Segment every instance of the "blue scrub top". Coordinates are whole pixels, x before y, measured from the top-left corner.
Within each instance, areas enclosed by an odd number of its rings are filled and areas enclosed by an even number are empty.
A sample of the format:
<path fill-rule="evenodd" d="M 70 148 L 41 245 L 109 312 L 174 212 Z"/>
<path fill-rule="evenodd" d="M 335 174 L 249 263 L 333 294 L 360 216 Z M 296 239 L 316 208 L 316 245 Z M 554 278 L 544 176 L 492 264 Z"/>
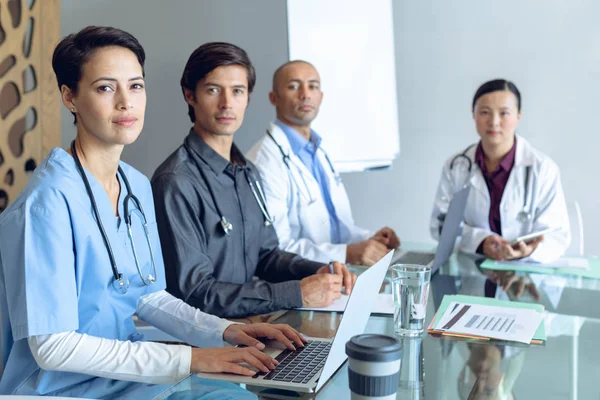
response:
<path fill-rule="evenodd" d="M 123 217 L 123 203 L 127 190 L 121 179 L 121 191 L 118 204 L 119 218 L 115 216 L 108 196 L 98 181 L 86 171 L 104 227 L 109 239 L 119 271 L 128 277 L 131 286 L 125 295 L 117 293 L 111 286 L 112 272 L 108 254 L 94 216 L 90 200 L 73 158 L 63 150 L 58 148 L 53 150 L 34 172 L 23 192 L 0 216 L 0 302 L 2 358 L 5 368 L 0 384 L 0 394 L 41 395 L 102 398 L 148 398 L 162 391 L 170 385 L 148 385 L 105 379 L 83 374 L 41 370 L 35 361 L 28 345 L 26 337 L 71 331 L 109 339 L 137 341 L 144 338 L 136 332 L 132 317 L 137 307 L 139 298 L 145 294 L 165 289 L 164 265 L 156 224 L 151 188 L 147 178 L 129 165 L 120 163 L 134 193 L 142 204 L 148 223 L 157 270 L 157 282 L 148 286 L 143 285 L 137 270 Z M 142 226 L 138 218 L 132 217 L 133 231 L 136 248 L 144 276 L 153 272 L 148 249 Z M 130 201 L 130 209 L 136 206 Z"/>

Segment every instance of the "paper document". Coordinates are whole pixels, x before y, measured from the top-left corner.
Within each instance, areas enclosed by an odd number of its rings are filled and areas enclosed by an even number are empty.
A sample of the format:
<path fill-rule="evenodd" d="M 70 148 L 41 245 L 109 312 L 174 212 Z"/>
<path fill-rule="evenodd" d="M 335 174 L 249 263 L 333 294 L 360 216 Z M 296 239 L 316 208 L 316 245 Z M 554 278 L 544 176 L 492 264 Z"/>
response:
<path fill-rule="evenodd" d="M 514 341 L 529 344 L 543 318 L 543 314 L 531 309 L 524 309 L 468 304 L 457 302 L 451 302 L 446 311 L 435 327 L 438 331 L 485 337 L 501 340 Z"/>
<path fill-rule="evenodd" d="M 373 308 L 372 313 L 384 314 L 388 314 L 393 315 L 395 307 L 394 304 L 392 294 L 382 293 L 378 293 L 376 301 Z M 298 310 L 314 311 L 333 312 L 342 312 L 345 310 L 348 300 L 349 296 L 343 294 L 340 299 L 338 299 L 331 305 L 327 307 L 317 308 L 316 307 L 310 308 L 298 308 Z"/>

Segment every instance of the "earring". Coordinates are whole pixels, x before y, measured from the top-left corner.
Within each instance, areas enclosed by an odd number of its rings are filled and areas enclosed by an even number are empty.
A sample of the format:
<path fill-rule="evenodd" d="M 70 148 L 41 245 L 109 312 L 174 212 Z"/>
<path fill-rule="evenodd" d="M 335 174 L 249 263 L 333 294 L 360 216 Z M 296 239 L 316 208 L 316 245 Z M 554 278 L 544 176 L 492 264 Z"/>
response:
<path fill-rule="evenodd" d="M 75 112 L 75 109 L 73 108 L 71 108 L 71 112 Z"/>

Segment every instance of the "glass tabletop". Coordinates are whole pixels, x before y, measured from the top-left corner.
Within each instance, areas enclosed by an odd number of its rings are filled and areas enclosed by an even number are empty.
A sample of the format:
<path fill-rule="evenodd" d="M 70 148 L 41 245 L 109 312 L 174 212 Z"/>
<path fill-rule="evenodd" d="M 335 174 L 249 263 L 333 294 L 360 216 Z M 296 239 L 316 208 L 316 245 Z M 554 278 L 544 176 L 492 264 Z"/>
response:
<path fill-rule="evenodd" d="M 600 398 L 600 350 L 596 342 L 600 336 L 600 281 L 591 279 L 533 274 L 517 274 L 513 285 L 507 290 L 494 283 L 499 275 L 493 271 L 483 271 L 478 266 L 479 260 L 474 256 L 457 253 L 432 277 L 426 317 L 429 323 L 445 294 L 467 294 L 543 304 L 546 310 L 544 321 L 547 332 L 547 342 L 541 346 L 440 338 L 425 334 L 418 338 L 400 338 L 404 348 L 397 399 L 494 399 L 501 400 L 524 399 L 560 399 L 583 400 Z M 289 324 L 307 336 L 330 338 L 334 336 L 342 314 L 310 311 L 291 310 L 267 316 L 249 318 L 246 322 L 265 321 Z M 347 363 L 344 363 L 320 392 L 308 395 L 255 387 L 247 387 L 262 399 L 290 398 L 349 399 Z M 365 330 L 368 333 L 381 333 L 394 336 L 393 320 L 391 316 L 372 315 Z M 190 386 L 194 378 L 190 377 L 179 384 L 182 388 Z M 385 282 L 380 291 L 391 292 L 391 286 Z M 524 288 L 523 293 L 517 297 L 520 285 Z M 362 268 L 354 267 L 355 271 L 360 274 Z"/>

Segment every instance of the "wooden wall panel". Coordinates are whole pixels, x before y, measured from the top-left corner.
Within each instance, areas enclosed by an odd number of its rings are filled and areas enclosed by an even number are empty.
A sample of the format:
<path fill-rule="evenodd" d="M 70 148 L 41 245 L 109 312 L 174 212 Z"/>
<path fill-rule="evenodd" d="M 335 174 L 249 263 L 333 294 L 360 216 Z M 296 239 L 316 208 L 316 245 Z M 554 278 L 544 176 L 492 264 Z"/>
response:
<path fill-rule="evenodd" d="M 60 97 L 51 65 L 52 52 L 59 39 L 60 31 L 60 0 L 0 0 L 0 193 L 0 212 L 17 197 L 26 184 L 30 173 L 53 147 L 60 145 Z"/>

